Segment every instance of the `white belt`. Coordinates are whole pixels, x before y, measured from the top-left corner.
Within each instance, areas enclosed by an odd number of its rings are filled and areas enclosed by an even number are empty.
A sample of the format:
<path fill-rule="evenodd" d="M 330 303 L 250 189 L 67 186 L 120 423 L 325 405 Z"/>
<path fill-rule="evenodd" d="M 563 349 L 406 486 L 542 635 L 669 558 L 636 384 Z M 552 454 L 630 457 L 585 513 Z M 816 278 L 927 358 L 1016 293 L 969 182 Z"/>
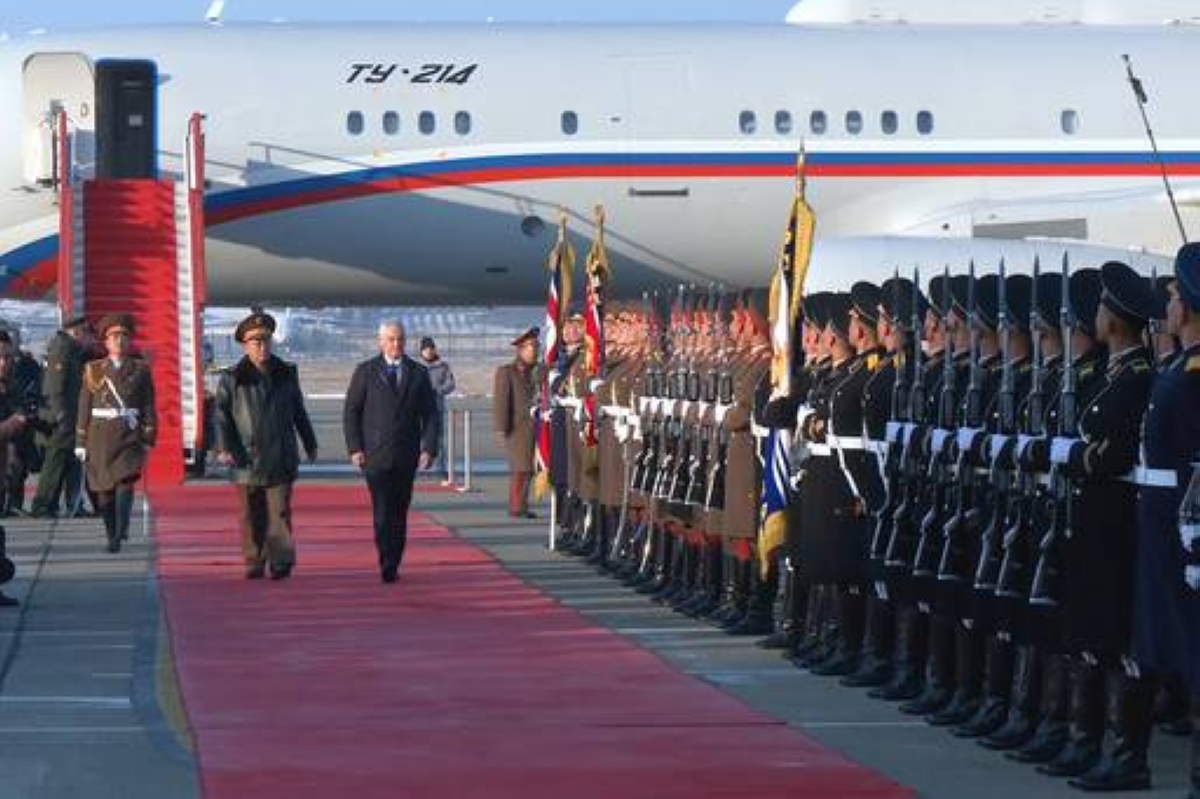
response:
<path fill-rule="evenodd" d="M 625 416 L 630 411 L 626 408 L 618 405 L 606 405 L 601 407 L 602 414 L 608 416 L 618 418 Z"/>
<path fill-rule="evenodd" d="M 859 451 L 868 449 L 869 440 L 865 440 L 861 437 L 840 437 L 829 433 L 827 440 L 832 449 L 844 451 Z"/>
<path fill-rule="evenodd" d="M 1178 484 L 1176 471 L 1167 469 L 1153 469 L 1142 466 L 1138 466 L 1125 475 L 1118 478 L 1122 481 L 1132 483 L 1146 487 L 1176 488 Z"/>
<path fill-rule="evenodd" d="M 122 411 L 118 409 L 108 408 L 93 408 L 91 413 L 93 418 L 104 419 L 118 419 L 123 417 Z"/>
<path fill-rule="evenodd" d="M 865 448 L 873 453 L 878 457 L 883 457 L 887 455 L 889 450 L 889 442 L 885 440 L 872 440 L 868 439 L 865 444 Z"/>
<path fill-rule="evenodd" d="M 751 430 L 752 434 L 755 438 L 764 439 L 770 435 L 771 429 L 766 427 L 761 426 L 756 423 L 751 423 Z"/>
<path fill-rule="evenodd" d="M 821 443 L 808 443 L 808 450 L 811 456 L 816 457 L 829 457 L 832 453 L 832 449 L 829 444 Z"/>

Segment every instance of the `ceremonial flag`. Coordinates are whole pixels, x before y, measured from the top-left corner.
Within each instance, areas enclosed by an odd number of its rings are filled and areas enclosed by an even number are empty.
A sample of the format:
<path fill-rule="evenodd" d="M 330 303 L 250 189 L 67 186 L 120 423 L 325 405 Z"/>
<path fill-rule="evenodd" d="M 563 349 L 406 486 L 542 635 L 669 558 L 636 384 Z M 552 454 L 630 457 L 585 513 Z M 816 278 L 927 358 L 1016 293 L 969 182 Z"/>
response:
<path fill-rule="evenodd" d="M 565 352 L 562 346 L 562 329 L 569 304 L 575 253 L 566 236 L 567 218 L 565 213 L 560 216 L 559 234 L 555 245 L 550 254 L 547 265 L 550 274 L 543 331 L 544 373 L 542 381 L 539 419 L 535 457 L 535 496 L 539 499 L 544 497 L 549 487 L 551 456 L 551 384 L 561 371 Z"/>
<path fill-rule="evenodd" d="M 604 303 L 605 291 L 611 271 L 604 242 L 604 208 L 597 205 L 596 212 L 597 237 L 588 254 L 586 264 L 585 354 L 585 365 L 589 388 L 584 400 L 585 425 L 584 430 L 584 444 L 593 449 L 597 444 L 596 431 L 596 403 L 593 387 L 595 381 L 603 378 L 605 362 Z"/>
<path fill-rule="evenodd" d="M 815 226 L 815 215 L 805 199 L 805 154 L 802 146 L 797 165 L 796 187 L 776 271 L 771 282 L 769 315 L 772 349 L 771 376 L 773 398 L 787 396 L 791 391 L 792 335 L 799 310 L 812 249 Z M 791 434 L 787 429 L 773 429 L 768 437 L 763 457 L 764 471 L 760 508 L 759 553 L 760 568 L 765 576 L 772 554 L 785 543 L 787 524 L 786 514 L 791 496 L 789 453 L 792 445 Z"/>

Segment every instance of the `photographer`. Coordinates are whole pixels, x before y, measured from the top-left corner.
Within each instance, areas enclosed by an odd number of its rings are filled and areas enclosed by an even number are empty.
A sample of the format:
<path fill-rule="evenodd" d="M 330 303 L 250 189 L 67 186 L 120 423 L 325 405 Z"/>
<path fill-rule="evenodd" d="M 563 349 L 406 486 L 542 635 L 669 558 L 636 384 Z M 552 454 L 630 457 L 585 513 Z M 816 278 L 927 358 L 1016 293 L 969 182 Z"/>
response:
<path fill-rule="evenodd" d="M 7 332 L 0 331 L 0 474 L 7 473 L 9 444 L 27 430 L 28 420 L 20 408 L 19 397 L 15 393 L 14 381 L 13 377 L 16 351 L 11 337 Z M 15 572 L 12 562 L 6 557 L 4 529 L 0 526 L 0 584 L 8 582 Z M 17 600 L 7 596 L 0 590 L 0 607 L 7 607 L 19 604 Z"/>

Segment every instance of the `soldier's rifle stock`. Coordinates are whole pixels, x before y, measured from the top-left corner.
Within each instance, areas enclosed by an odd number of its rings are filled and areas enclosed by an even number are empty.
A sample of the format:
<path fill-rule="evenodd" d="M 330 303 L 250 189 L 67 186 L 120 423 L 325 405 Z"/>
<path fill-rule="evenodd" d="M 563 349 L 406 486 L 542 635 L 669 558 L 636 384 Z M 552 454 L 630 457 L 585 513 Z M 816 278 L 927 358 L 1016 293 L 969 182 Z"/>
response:
<path fill-rule="evenodd" d="M 999 296 L 997 326 L 1000 338 L 1001 360 L 1001 381 L 999 390 L 996 428 L 990 442 L 990 483 L 993 487 L 991 517 L 981 537 L 980 555 L 974 573 L 974 589 L 985 592 L 994 591 L 997 585 L 1003 556 L 1003 543 L 1006 532 L 1010 500 L 1013 489 L 1012 438 L 1017 432 L 1017 403 L 1014 366 L 1012 360 L 1012 338 L 1014 331 L 1007 295 L 1007 275 L 1005 261 L 1001 259 L 999 270 Z"/>
<path fill-rule="evenodd" d="M 1061 597 L 1062 547 L 1071 534 L 1072 520 L 1072 482 L 1059 464 L 1052 464 L 1050 478 L 1054 501 L 1051 525 L 1039 543 L 1039 554 L 1030 589 L 1030 604 L 1043 606 L 1058 606 Z M 1060 306 L 1060 329 L 1063 347 L 1063 374 L 1059 400 L 1057 436 L 1063 438 L 1077 437 L 1077 375 L 1075 369 L 1072 335 L 1076 322 L 1070 298 L 1069 267 L 1068 255 L 1064 253 L 1062 264 L 1062 298 Z"/>
<path fill-rule="evenodd" d="M 970 551 L 974 487 L 974 451 L 966 439 L 982 426 L 983 369 L 980 363 L 980 323 L 974 263 L 971 262 L 968 300 L 969 349 L 968 382 L 964 398 L 956 461 L 956 485 L 954 509 L 943 529 L 941 556 L 936 572 L 938 580 L 944 582 L 962 582 L 969 578 L 972 565 L 967 562 Z"/>
<path fill-rule="evenodd" d="M 875 513 L 870 553 L 871 560 L 886 562 L 890 532 L 897 509 L 902 505 L 904 460 L 904 430 L 914 419 L 909 398 L 913 383 L 910 379 L 914 370 L 922 369 L 919 347 L 918 307 L 919 271 L 914 277 L 912 314 L 907 323 L 900 318 L 900 295 L 902 290 L 898 269 L 894 273 L 892 307 L 896 316 L 892 321 L 899 338 L 894 359 L 895 378 L 892 395 L 883 472 L 886 495 L 885 501 Z"/>
<path fill-rule="evenodd" d="M 1012 518 L 1005 533 L 1003 548 L 1004 554 L 996 586 L 997 596 L 1015 599 L 1027 598 L 1031 575 L 1029 554 L 1036 523 L 1035 506 L 1039 499 L 1040 491 L 1036 473 L 1018 462 L 1018 490 L 1015 496 Z M 1025 409 L 1022 435 L 1034 439 L 1042 437 L 1045 431 L 1045 365 L 1040 330 L 1044 323 L 1040 312 L 1039 297 L 1040 261 L 1035 255 L 1030 320 L 1031 346 L 1031 386 Z"/>

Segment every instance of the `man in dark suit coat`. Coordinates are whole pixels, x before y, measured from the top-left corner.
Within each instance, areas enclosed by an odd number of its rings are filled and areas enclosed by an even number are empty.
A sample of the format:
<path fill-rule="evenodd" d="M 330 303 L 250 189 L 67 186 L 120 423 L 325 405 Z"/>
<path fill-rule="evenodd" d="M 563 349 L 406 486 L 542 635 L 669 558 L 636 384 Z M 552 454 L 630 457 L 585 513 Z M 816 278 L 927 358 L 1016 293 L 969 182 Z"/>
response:
<path fill-rule="evenodd" d="M 347 391 L 344 412 L 344 434 L 351 462 L 364 472 L 372 498 L 375 535 L 383 583 L 396 582 L 406 541 L 408 512 L 416 469 L 429 469 L 437 453 L 437 413 L 436 398 L 425 368 L 404 354 L 405 332 L 400 322 L 384 322 L 379 329 L 380 356 L 358 364 Z"/>

